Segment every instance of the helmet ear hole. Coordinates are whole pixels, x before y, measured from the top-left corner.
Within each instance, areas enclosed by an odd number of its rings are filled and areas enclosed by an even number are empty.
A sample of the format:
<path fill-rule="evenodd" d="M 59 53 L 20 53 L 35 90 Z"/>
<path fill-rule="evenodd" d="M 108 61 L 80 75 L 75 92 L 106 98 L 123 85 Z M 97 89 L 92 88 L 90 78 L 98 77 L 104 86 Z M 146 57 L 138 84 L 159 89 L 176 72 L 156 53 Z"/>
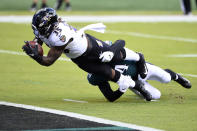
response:
<path fill-rule="evenodd" d="M 36 30 L 39 32 L 35 34 L 39 34 L 45 36 L 51 35 L 50 34 L 52 31 L 51 27 L 52 28 L 54 24 L 54 23 L 58 22 L 58 17 L 55 10 L 52 8 L 43 8 L 45 9 L 41 9 L 36 12 L 33 17 L 32 22 L 32 29 L 35 31 L 33 32 L 37 32 L 34 30 Z"/>

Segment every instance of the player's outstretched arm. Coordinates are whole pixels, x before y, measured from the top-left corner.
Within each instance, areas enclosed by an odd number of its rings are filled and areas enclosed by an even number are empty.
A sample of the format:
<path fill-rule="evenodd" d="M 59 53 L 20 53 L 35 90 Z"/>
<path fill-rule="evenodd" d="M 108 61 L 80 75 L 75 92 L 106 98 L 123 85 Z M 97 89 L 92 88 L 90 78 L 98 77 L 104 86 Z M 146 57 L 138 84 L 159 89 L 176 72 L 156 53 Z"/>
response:
<path fill-rule="evenodd" d="M 40 64 L 44 66 L 49 66 L 53 64 L 61 55 L 63 52 L 65 48 L 65 46 L 60 46 L 62 47 L 54 47 L 50 48 L 50 49 L 47 56 L 42 56 L 42 61 L 41 62 L 37 62 Z"/>
<path fill-rule="evenodd" d="M 113 102 L 122 96 L 124 93 L 122 93 L 122 92 L 118 90 L 114 91 L 112 90 L 109 83 L 107 82 L 103 82 L 103 83 L 98 85 L 99 88 L 102 93 L 108 101 Z"/>
<path fill-rule="evenodd" d="M 26 44 L 22 47 L 23 51 L 33 59 L 39 63 L 41 65 L 45 66 L 49 66 L 53 64 L 61 55 L 63 52 L 65 48 L 65 44 L 64 46 L 58 46 L 50 48 L 50 49 L 47 56 L 43 56 L 39 54 L 38 49 L 38 44 L 35 45 L 35 48 L 32 48 L 28 42 L 29 41 L 25 42 Z"/>

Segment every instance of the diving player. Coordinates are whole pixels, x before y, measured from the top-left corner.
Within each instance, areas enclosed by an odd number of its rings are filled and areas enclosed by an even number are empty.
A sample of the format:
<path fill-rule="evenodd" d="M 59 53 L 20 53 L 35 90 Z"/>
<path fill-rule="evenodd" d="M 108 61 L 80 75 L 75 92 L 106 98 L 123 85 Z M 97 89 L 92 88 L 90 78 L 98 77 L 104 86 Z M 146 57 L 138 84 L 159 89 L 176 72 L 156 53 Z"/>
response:
<path fill-rule="evenodd" d="M 173 80 L 175 81 L 184 87 L 188 89 L 191 88 L 191 84 L 190 81 L 178 74 L 169 69 L 166 69 L 164 70 L 157 66 L 149 63 L 146 63 L 148 69 L 148 73 L 146 77 L 143 79 L 138 75 L 136 62 L 132 61 L 127 61 L 127 60 L 122 62 L 116 63 L 114 63 L 114 67 L 113 68 L 118 71 L 122 74 L 129 76 L 134 80 L 136 81 L 136 84 L 138 84 L 138 89 L 132 88 L 130 88 L 133 92 L 149 101 L 152 99 L 159 99 L 161 95 L 160 91 L 148 83 L 148 80 L 154 80 L 158 81 L 162 83 L 168 83 Z M 88 76 L 87 78 L 90 84 L 95 85 L 93 86 L 98 86 L 100 90 L 105 97 L 108 101 L 112 102 L 116 100 L 122 96 L 126 91 L 128 88 L 124 90 L 123 91 L 120 87 L 118 90 L 114 91 L 111 88 L 109 83 L 105 77 L 98 75 L 92 74 L 88 74 Z M 141 87 L 142 89 L 142 91 L 137 90 Z"/>
<path fill-rule="evenodd" d="M 117 83 L 122 90 L 129 87 L 132 88 L 138 88 L 136 83 L 132 80 L 130 76 L 125 76 L 127 75 L 122 74 L 111 67 L 111 64 L 115 62 L 120 62 L 124 60 L 131 60 L 136 61 L 139 70 L 138 71 L 141 77 L 145 78 L 147 74 L 147 70 L 144 58 L 142 54 L 133 52 L 133 51 L 128 49 L 124 47 L 126 42 L 123 40 L 118 40 L 111 46 L 100 40 L 88 34 L 84 33 L 86 29 L 87 30 L 91 30 L 99 32 L 104 32 L 106 26 L 101 23 L 89 25 L 79 30 L 77 30 L 60 19 L 58 17 L 54 9 L 50 8 L 45 8 L 37 11 L 34 15 L 32 21 L 32 28 L 34 32 L 35 36 L 35 40 L 38 44 L 43 45 L 43 41 L 50 49 L 47 56 L 40 56 L 38 53 L 38 47 L 33 48 L 30 46 L 28 41 L 24 42 L 27 43 L 22 48 L 25 52 L 28 55 L 40 64 L 44 66 L 49 66 L 53 64 L 61 55 L 63 52 L 68 57 L 82 69 L 87 72 L 90 73 L 104 76 L 107 80 L 112 81 Z M 138 89 L 141 90 L 142 88 Z"/>

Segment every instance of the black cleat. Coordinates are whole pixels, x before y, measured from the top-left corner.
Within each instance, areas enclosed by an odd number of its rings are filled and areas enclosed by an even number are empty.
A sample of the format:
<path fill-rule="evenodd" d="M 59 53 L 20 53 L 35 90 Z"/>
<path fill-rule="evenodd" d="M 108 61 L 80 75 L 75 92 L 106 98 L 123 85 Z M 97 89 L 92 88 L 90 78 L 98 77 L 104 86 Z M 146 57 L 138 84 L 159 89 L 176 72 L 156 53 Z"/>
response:
<path fill-rule="evenodd" d="M 190 89 L 192 85 L 191 85 L 190 81 L 178 74 L 176 74 L 178 78 L 179 79 L 174 80 L 177 82 L 185 88 Z"/>
<path fill-rule="evenodd" d="M 191 84 L 190 81 L 178 74 L 169 69 L 165 69 L 165 71 L 169 73 L 171 75 L 171 79 L 175 81 L 184 87 L 188 89 L 191 88 Z"/>
<path fill-rule="evenodd" d="M 152 99 L 152 97 L 150 93 L 144 88 L 144 84 L 139 81 L 136 81 L 136 83 L 135 87 L 132 88 L 136 90 L 147 100 L 145 101 L 151 101 Z"/>
<path fill-rule="evenodd" d="M 144 79 L 147 75 L 148 71 L 144 57 L 145 56 L 141 53 L 138 53 L 140 57 L 140 60 L 137 62 L 138 66 L 138 73 L 140 74 L 141 78 L 143 78 Z"/>

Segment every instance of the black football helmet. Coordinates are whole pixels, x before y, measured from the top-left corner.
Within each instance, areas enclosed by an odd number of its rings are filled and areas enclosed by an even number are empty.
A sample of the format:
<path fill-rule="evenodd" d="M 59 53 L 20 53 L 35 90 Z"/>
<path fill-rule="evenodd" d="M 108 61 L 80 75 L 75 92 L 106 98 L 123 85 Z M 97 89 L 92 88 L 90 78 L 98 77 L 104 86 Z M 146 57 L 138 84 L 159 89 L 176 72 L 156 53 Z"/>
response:
<path fill-rule="evenodd" d="M 38 10 L 34 15 L 32 21 L 32 28 L 34 31 L 34 33 L 37 37 L 40 33 L 40 35 L 47 37 L 50 35 L 53 29 L 55 24 L 58 20 L 58 17 L 55 10 L 52 8 L 45 8 Z"/>

